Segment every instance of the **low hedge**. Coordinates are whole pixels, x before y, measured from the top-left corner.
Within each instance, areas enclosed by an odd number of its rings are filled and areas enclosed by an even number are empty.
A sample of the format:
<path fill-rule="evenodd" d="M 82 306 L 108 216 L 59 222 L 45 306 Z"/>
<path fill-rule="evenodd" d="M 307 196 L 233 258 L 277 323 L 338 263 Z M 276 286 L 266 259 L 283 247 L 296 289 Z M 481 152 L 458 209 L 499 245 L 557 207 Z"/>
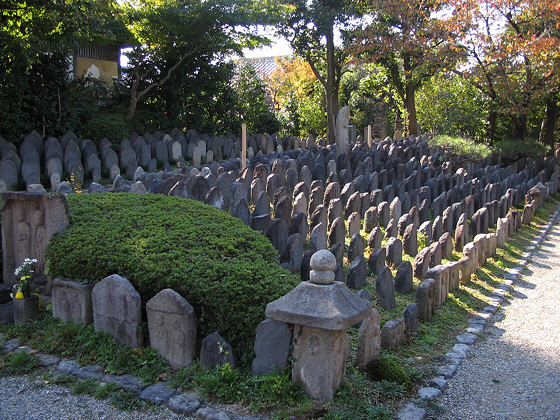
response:
<path fill-rule="evenodd" d="M 47 249 L 49 273 L 52 278 L 88 279 L 95 283 L 114 273 L 127 278 L 141 294 L 143 304 L 164 288 L 171 288 L 186 298 L 194 308 L 198 319 L 198 340 L 217 330 L 230 343 L 241 364 L 247 366 L 251 359 L 256 327 L 263 320 L 265 305 L 290 291 L 300 281 L 278 265 L 278 254 L 265 237 L 224 212 L 196 201 L 169 196 L 106 193 L 102 194 L 82 194 L 67 196 L 72 223 L 65 231 L 53 237 Z"/>

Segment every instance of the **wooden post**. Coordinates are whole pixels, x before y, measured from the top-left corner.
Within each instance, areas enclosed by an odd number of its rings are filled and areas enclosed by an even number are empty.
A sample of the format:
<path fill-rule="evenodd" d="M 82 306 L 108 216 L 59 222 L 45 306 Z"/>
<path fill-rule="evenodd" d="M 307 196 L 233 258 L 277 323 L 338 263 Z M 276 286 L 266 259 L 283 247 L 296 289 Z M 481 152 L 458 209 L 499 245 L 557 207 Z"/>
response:
<path fill-rule="evenodd" d="M 242 125 L 242 156 L 241 158 L 242 162 L 241 169 L 243 170 L 245 169 L 247 165 L 246 161 L 247 157 L 247 138 L 246 125 L 244 122 Z"/>
<path fill-rule="evenodd" d="M 367 127 L 367 142 L 368 146 L 371 146 L 372 144 L 372 127 L 373 126 L 369 125 Z"/>

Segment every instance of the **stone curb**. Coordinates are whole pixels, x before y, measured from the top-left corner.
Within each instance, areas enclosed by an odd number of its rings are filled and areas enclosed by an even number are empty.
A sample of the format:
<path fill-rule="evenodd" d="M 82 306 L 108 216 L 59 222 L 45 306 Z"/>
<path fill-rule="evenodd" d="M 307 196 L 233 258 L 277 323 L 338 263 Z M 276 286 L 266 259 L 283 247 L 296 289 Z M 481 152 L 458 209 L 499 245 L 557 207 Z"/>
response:
<path fill-rule="evenodd" d="M 193 416 L 198 420 L 244 420 L 249 418 L 244 416 L 240 416 L 216 409 L 207 404 L 203 404 L 196 392 L 177 393 L 176 389 L 168 386 L 166 382 L 160 382 L 149 384 L 144 384 L 137 378 L 131 375 L 116 376 L 109 374 L 104 374 L 104 368 L 98 365 L 80 366 L 75 360 L 65 359 L 46 354 L 39 353 L 28 347 L 21 346 L 18 338 L 7 341 L 0 334 L 0 346 L 9 353 L 19 353 L 24 352 L 32 354 L 38 358 L 39 366 L 44 368 L 53 367 L 60 375 L 69 374 L 81 379 L 93 379 L 100 383 L 115 383 L 119 388 L 136 393 L 140 399 L 161 405 L 165 405 L 172 411 L 178 414 Z M 253 420 L 268 420 L 262 417 L 249 417 Z"/>
<path fill-rule="evenodd" d="M 505 281 L 495 288 L 490 298 L 490 305 L 469 319 L 469 326 L 466 333 L 461 334 L 456 337 L 457 344 L 453 347 L 453 351 L 445 355 L 447 364 L 442 366 L 438 370 L 439 376 L 426 381 L 426 386 L 419 389 L 418 394 L 418 399 L 432 400 L 438 398 L 447 388 L 447 381 L 456 374 L 460 365 L 470 350 L 470 346 L 476 342 L 478 336 L 483 335 L 485 328 L 504 301 L 506 293 L 510 291 L 514 283 L 519 280 L 524 267 L 528 264 L 532 256 L 548 235 L 559 218 L 560 214 L 560 204 L 548 221 L 535 236 L 523 253 L 517 265 L 507 270 L 504 276 Z M 426 411 L 412 403 L 408 403 L 397 414 L 398 420 L 422 420 L 426 418 Z"/>

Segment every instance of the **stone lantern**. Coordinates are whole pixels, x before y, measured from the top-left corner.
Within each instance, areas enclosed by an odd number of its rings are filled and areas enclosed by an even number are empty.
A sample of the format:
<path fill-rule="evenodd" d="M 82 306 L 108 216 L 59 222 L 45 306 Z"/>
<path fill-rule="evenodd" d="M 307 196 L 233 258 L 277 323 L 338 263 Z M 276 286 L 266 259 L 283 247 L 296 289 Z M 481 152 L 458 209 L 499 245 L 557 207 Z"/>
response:
<path fill-rule="evenodd" d="M 348 344 L 346 329 L 356 324 L 370 315 L 371 311 L 370 303 L 354 294 L 344 283 L 334 281 L 335 275 L 336 259 L 330 251 L 323 249 L 313 255 L 310 262 L 311 269 L 310 280 L 301 283 L 289 293 L 267 305 L 265 313 L 268 318 L 294 325 L 292 380 L 296 382 L 302 382 L 306 393 L 314 399 L 332 400 L 337 389 L 344 378 Z"/>

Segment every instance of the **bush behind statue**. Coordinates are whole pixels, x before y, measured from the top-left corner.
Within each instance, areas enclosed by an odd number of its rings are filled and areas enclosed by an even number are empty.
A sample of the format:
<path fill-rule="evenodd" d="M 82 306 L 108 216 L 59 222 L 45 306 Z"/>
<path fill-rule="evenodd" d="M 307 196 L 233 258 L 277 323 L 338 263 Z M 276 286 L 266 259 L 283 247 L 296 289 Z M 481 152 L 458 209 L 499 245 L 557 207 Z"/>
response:
<path fill-rule="evenodd" d="M 162 289 L 171 288 L 187 299 L 194 307 L 198 320 L 198 340 L 217 330 L 232 344 L 235 353 L 243 366 L 251 361 L 256 326 L 264 319 L 265 305 L 290 291 L 300 281 L 278 265 L 278 254 L 265 237 L 223 212 L 193 200 L 159 195 L 111 194 L 68 195 L 72 224 L 63 232 L 54 236 L 47 249 L 50 276 L 89 279 L 95 283 L 114 273 L 124 276 L 136 287 L 142 297 L 143 304 Z"/>

